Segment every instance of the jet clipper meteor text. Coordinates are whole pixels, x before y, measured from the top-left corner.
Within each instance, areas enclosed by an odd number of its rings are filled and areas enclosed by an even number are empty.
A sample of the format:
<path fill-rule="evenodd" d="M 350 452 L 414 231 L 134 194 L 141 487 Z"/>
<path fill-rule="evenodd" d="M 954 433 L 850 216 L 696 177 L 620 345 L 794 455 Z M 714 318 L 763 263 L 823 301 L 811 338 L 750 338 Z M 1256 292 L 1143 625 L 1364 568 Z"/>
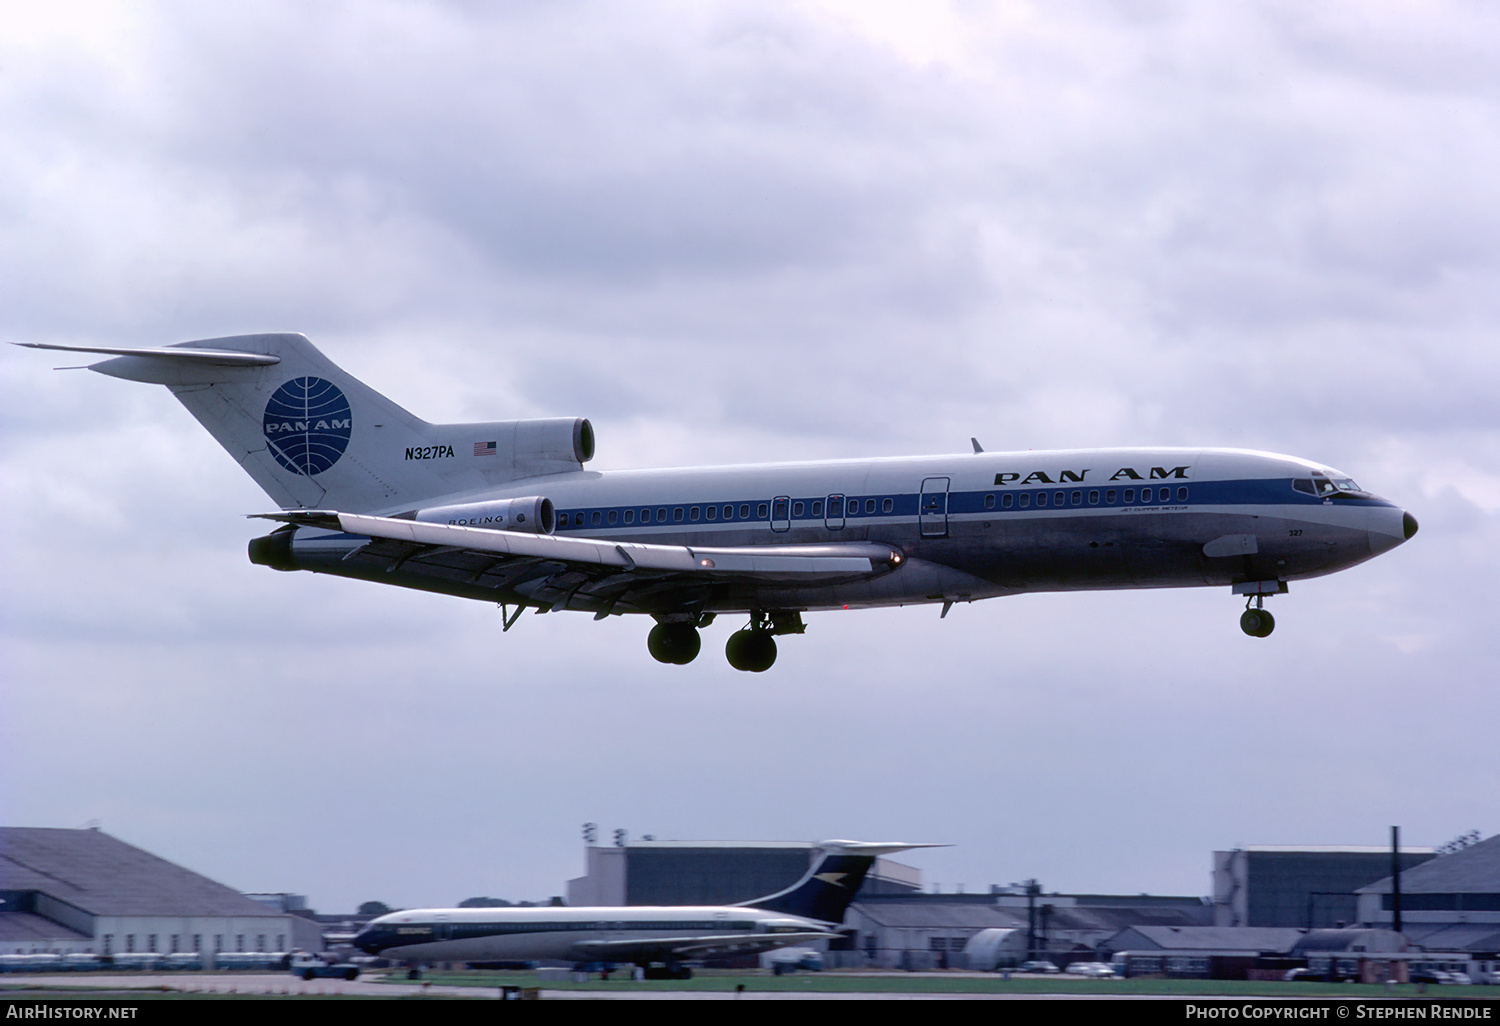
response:
<path fill-rule="evenodd" d="M 734 668 L 762 672 L 776 659 L 776 635 L 804 633 L 804 611 L 931 603 L 943 605 L 1026 592 L 1227 585 L 1247 600 L 1240 627 L 1251 636 L 1266 637 L 1275 625 L 1263 599 L 1288 590 L 1288 582 L 1330 574 L 1381 554 L 1415 535 L 1415 517 L 1326 466 L 1292 457 L 1234 449 L 1122 449 L 1004 452 L 936 456 L 653 470 L 590 472 L 595 433 L 586 418 L 437 425 L 422 421 L 338 368 L 300 334 L 280 333 L 207 339 L 152 349 L 29 345 L 114 356 L 90 367 L 101 374 L 166 385 L 282 509 L 262 515 L 286 525 L 250 543 L 251 561 L 281 570 L 307 570 L 498 602 L 506 630 L 524 610 L 651 615 L 648 649 L 662 663 L 688 663 L 700 652 L 700 630 L 724 613 L 748 618 L 725 647 Z"/>

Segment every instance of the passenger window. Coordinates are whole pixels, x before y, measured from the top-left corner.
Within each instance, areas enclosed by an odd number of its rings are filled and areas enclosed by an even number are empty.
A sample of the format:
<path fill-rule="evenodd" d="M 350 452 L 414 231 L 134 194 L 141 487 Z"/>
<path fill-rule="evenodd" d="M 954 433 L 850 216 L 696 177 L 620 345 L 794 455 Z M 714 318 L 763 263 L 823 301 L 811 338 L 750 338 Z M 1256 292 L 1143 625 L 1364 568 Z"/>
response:
<path fill-rule="evenodd" d="M 665 523 L 667 520 L 667 508 L 657 508 L 656 518 L 657 522 Z"/>
<path fill-rule="evenodd" d="M 891 513 L 893 510 L 893 498 L 885 498 L 882 503 L 882 512 L 887 513 Z"/>
<path fill-rule="evenodd" d="M 717 507 L 709 506 L 705 508 L 705 513 L 706 519 L 712 521 L 716 519 L 718 510 Z"/>
<path fill-rule="evenodd" d="M 697 522 L 700 517 L 700 507 L 695 506 L 690 508 L 689 513 L 689 520 Z"/>
<path fill-rule="evenodd" d="M 1143 488 L 1140 493 L 1141 497 L 1140 501 L 1144 504 L 1152 502 L 1152 489 L 1148 488 Z"/>
<path fill-rule="evenodd" d="M 734 513 L 734 508 L 730 505 L 723 506 L 723 518 L 729 520 L 733 519 Z"/>
<path fill-rule="evenodd" d="M 1106 491 L 1105 500 L 1107 504 L 1114 504 L 1117 500 L 1117 490 L 1111 489 Z"/>
<path fill-rule="evenodd" d="M 1072 505 L 1082 505 L 1082 495 L 1081 491 L 1073 491 L 1071 498 Z"/>
<path fill-rule="evenodd" d="M 684 509 L 681 507 L 675 507 L 673 510 L 673 518 L 674 522 L 680 522 L 684 520 Z"/>
<path fill-rule="evenodd" d="M 830 498 L 828 506 L 828 516 L 835 518 L 843 516 L 843 506 L 841 498 Z"/>
<path fill-rule="evenodd" d="M 1096 490 L 1091 490 L 1089 493 L 1089 498 L 1088 500 L 1090 505 L 1095 505 L 1099 503 L 1100 497 L 1100 493 Z"/>
<path fill-rule="evenodd" d="M 598 511 L 593 511 L 590 517 L 590 521 L 593 526 L 599 526 L 601 523 L 601 513 Z"/>
<path fill-rule="evenodd" d="M 614 509 L 607 512 L 607 520 L 610 525 L 616 524 L 618 517 L 618 513 Z"/>
<path fill-rule="evenodd" d="M 876 501 L 873 499 L 866 499 L 864 506 L 864 510 L 866 514 L 873 514 L 876 509 Z"/>
<path fill-rule="evenodd" d="M 1170 498 L 1170 489 L 1165 487 L 1159 489 L 1158 498 L 1160 502 L 1167 502 Z"/>
<path fill-rule="evenodd" d="M 748 519 L 750 515 L 750 506 L 747 504 L 742 504 L 739 508 L 739 517 L 742 519 Z"/>
<path fill-rule="evenodd" d="M 1030 507 L 1031 496 L 1030 493 L 1021 493 L 1019 496 L 1019 507 L 1023 509 Z"/>
<path fill-rule="evenodd" d="M 792 513 L 794 517 L 802 517 L 804 513 L 804 503 L 800 501 L 793 504 Z"/>
<path fill-rule="evenodd" d="M 1039 507 L 1043 507 L 1047 505 L 1048 501 L 1048 495 L 1044 492 L 1040 492 L 1036 494 L 1036 505 Z"/>
<path fill-rule="evenodd" d="M 821 500 L 813 502 L 810 514 L 814 517 L 822 516 L 822 510 L 823 504 Z"/>
<path fill-rule="evenodd" d="M 1057 492 L 1054 496 L 1054 505 L 1060 507 L 1065 505 L 1066 500 L 1064 492 Z"/>
<path fill-rule="evenodd" d="M 760 519 L 766 519 L 768 516 L 769 507 L 767 503 L 759 503 L 757 506 L 757 517 Z"/>
<path fill-rule="evenodd" d="M 558 524 L 560 527 L 564 527 L 568 526 L 569 520 L 569 514 L 565 512 L 559 515 Z"/>
<path fill-rule="evenodd" d="M 1179 487 L 1177 490 L 1177 498 L 1179 502 L 1186 502 L 1188 499 L 1188 487 Z"/>
<path fill-rule="evenodd" d="M 1123 496 L 1123 501 L 1128 504 L 1134 502 L 1135 493 L 1133 488 L 1124 489 Z"/>
<path fill-rule="evenodd" d="M 992 494 L 986 494 L 984 502 L 984 509 L 995 509 L 995 496 Z"/>
<path fill-rule="evenodd" d="M 1007 493 L 1002 496 L 1001 504 L 1003 508 L 1008 509 L 1012 508 L 1014 496 L 1010 493 Z"/>
<path fill-rule="evenodd" d="M 633 523 L 635 514 L 634 510 L 626 510 L 624 513 L 624 523 L 629 524 Z"/>

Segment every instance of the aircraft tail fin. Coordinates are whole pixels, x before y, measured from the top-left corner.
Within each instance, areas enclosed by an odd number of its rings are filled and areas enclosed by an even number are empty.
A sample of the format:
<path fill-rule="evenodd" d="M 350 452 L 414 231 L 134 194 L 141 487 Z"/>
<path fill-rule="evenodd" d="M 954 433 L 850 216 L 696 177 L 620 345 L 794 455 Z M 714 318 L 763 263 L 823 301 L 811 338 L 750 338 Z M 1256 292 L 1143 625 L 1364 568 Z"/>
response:
<path fill-rule="evenodd" d="M 102 354 L 114 357 L 89 368 L 110 376 L 165 385 L 281 508 L 333 508 L 349 512 L 397 511 L 420 500 L 501 485 L 520 478 L 574 471 L 593 455 L 593 431 L 587 420 L 575 418 L 438 425 L 421 420 L 338 367 L 299 333 L 274 333 L 203 339 L 160 348 L 93 347 L 33 344 L 29 347 Z"/>
<path fill-rule="evenodd" d="M 843 841 L 825 841 L 820 844 L 821 856 L 802 878 L 789 888 L 771 895 L 738 904 L 830 923 L 842 923 L 846 911 L 878 857 L 915 848 L 943 846 L 934 844 L 878 843 Z"/>

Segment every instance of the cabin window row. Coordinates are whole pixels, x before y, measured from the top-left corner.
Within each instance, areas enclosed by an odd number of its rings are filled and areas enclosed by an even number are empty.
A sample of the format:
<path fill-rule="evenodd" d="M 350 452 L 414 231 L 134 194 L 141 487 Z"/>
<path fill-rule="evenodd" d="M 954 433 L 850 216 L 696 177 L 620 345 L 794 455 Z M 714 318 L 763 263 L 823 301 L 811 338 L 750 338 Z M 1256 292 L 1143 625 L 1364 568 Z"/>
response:
<path fill-rule="evenodd" d="M 606 526 L 711 521 L 764 521 L 768 519 L 840 518 L 894 513 L 894 498 L 847 498 L 836 496 L 826 500 L 776 500 L 774 512 L 768 502 L 698 506 L 648 507 L 603 510 L 562 512 L 558 515 L 558 527 Z M 1150 504 L 1172 502 L 1174 490 L 1169 487 L 1132 489 L 1015 492 L 984 495 L 983 506 L 985 510 L 1080 506 Z M 1188 487 L 1176 487 L 1176 502 L 1188 502 Z"/>
<path fill-rule="evenodd" d="M 641 508 L 562 512 L 558 514 L 558 526 L 606 526 L 680 522 L 751 520 L 764 521 L 771 517 L 771 503 L 760 502 L 706 506 Z M 827 516 L 835 518 L 847 516 L 872 515 L 879 512 L 888 514 L 894 512 L 894 499 L 890 497 L 861 499 L 833 497 L 827 500 Z M 790 503 L 791 519 L 825 517 L 825 500 L 797 500 Z M 787 500 L 777 500 L 775 518 L 787 518 Z"/>
<path fill-rule="evenodd" d="M 1084 490 L 1060 491 L 1006 492 L 999 497 L 999 508 L 1004 509 L 1054 506 L 1059 507 L 1085 505 Z M 1165 503 L 1172 500 L 1172 489 L 1167 486 L 1158 489 L 1140 488 L 1138 497 L 1136 488 L 1104 490 L 1088 490 L 1086 505 L 1099 505 L 1102 499 L 1105 505 Z M 996 509 L 997 501 L 995 494 L 986 494 L 984 501 L 984 509 Z M 1187 502 L 1189 494 L 1188 487 L 1177 487 L 1176 502 Z"/>

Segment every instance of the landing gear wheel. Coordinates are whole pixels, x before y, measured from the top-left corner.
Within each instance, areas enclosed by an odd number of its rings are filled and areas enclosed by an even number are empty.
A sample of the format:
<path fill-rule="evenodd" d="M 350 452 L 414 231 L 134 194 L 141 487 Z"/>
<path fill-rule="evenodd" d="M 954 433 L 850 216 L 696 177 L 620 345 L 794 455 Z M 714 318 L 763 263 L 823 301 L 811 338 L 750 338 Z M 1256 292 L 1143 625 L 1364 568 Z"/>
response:
<path fill-rule="evenodd" d="M 648 636 L 648 649 L 653 657 L 660 662 L 681 665 L 689 663 L 698 655 L 701 648 L 701 638 L 697 629 L 689 623 L 664 623 L 654 626 Z"/>
<path fill-rule="evenodd" d="M 738 670 L 750 672 L 763 672 L 773 665 L 777 656 L 777 647 L 774 639 L 767 630 L 746 629 L 733 633 L 726 644 L 726 657 L 731 666 Z"/>
<path fill-rule="evenodd" d="M 1275 622 L 1270 612 L 1264 609 L 1247 609 L 1240 618 L 1240 626 L 1247 635 L 1264 638 L 1270 635 L 1274 629 Z"/>

